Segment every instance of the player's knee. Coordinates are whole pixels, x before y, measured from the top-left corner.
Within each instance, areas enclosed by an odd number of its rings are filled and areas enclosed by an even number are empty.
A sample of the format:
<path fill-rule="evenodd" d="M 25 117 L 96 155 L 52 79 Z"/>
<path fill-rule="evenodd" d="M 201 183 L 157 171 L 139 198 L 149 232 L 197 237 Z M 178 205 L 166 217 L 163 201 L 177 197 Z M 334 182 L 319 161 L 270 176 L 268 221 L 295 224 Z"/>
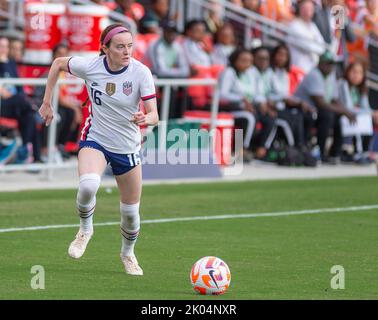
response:
<path fill-rule="evenodd" d="M 80 176 L 79 188 L 78 192 L 77 199 L 79 203 L 84 204 L 90 201 L 94 198 L 99 188 L 101 180 L 101 177 L 97 174 L 85 174 Z"/>
<path fill-rule="evenodd" d="M 128 224 L 130 229 L 135 229 L 139 227 L 139 223 L 140 219 L 139 214 L 139 202 L 134 204 L 128 204 L 120 202 L 120 210 L 122 218 L 122 220 Z"/>

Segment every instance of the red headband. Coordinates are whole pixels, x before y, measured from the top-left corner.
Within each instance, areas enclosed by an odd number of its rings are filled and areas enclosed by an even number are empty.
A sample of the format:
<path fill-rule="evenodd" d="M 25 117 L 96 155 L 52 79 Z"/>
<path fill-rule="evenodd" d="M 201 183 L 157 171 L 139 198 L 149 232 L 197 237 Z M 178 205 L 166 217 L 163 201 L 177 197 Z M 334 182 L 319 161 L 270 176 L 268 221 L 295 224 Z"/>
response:
<path fill-rule="evenodd" d="M 113 37 L 115 35 L 122 32 L 129 32 L 129 30 L 127 28 L 120 26 L 118 27 L 117 27 L 108 32 L 103 41 L 103 45 L 106 45 Z"/>

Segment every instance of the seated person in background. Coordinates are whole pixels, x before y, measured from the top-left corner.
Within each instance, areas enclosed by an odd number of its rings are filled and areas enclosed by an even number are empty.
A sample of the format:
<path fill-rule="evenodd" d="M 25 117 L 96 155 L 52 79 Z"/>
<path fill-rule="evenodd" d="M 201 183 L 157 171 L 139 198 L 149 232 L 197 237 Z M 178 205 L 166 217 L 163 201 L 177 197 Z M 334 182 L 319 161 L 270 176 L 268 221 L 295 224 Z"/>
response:
<path fill-rule="evenodd" d="M 289 39 L 289 47 L 293 63 L 307 74 L 308 72 L 318 64 L 319 56 L 325 49 L 325 42 L 318 28 L 312 20 L 314 15 L 314 4 L 312 0 L 300 0 L 298 3 L 298 11 L 296 17 L 288 26 L 290 32 Z"/>
<path fill-rule="evenodd" d="M 334 68 L 336 62 L 332 53 L 326 50 L 320 57 L 318 67 L 314 68 L 303 80 L 295 92 L 296 97 L 308 103 L 317 114 L 316 126 L 317 128 L 317 141 L 320 151 L 320 155 L 322 162 L 332 164 L 338 164 L 341 153 L 342 141 L 340 121 L 340 116 L 345 115 L 353 123 L 356 118 L 354 113 L 343 106 L 339 99 L 338 85 Z M 327 155 L 326 148 L 326 141 L 330 134 L 333 128 L 333 144 Z M 311 133 L 305 136 L 311 136 Z"/>
<path fill-rule="evenodd" d="M 0 117 L 12 118 L 18 120 L 19 128 L 22 140 L 22 146 L 18 147 L 16 163 L 40 162 L 40 148 L 39 137 L 37 136 L 35 112 L 32 107 L 31 103 L 27 99 L 23 91 L 22 86 L 4 85 L 0 89 L 1 108 L 0 109 Z M 18 78 L 17 68 L 14 60 L 9 59 L 9 40 L 5 37 L 0 37 L 0 78 Z"/>
<path fill-rule="evenodd" d="M 181 45 L 176 41 L 177 35 L 177 29 L 174 21 L 167 21 L 162 25 L 163 31 L 163 35 L 157 40 L 151 43 L 147 50 L 145 58 L 147 64 L 151 65 L 151 70 L 153 74 L 160 78 L 189 78 L 191 74 L 190 69 Z M 184 102 L 182 98 L 184 95 L 186 88 L 172 87 L 171 94 L 171 99 L 169 113 L 169 118 L 181 118 L 184 106 Z"/>
<path fill-rule="evenodd" d="M 273 76 L 273 72 L 270 66 L 270 55 L 268 49 L 264 47 L 258 47 L 252 51 L 254 58 L 254 66 L 252 69 L 254 76 L 254 80 L 256 88 L 256 92 L 254 92 L 254 97 L 257 114 L 257 118 L 260 123 L 262 123 L 263 128 L 257 136 L 257 147 L 255 156 L 259 159 L 263 159 L 267 152 L 266 143 L 270 133 L 274 126 L 277 113 L 274 103 L 269 100 L 269 96 L 272 90 Z"/>
<path fill-rule="evenodd" d="M 78 101 L 77 96 L 71 92 L 74 91 L 81 91 L 82 85 L 61 85 L 60 90 L 58 104 L 58 112 L 60 117 L 60 121 L 58 125 L 58 130 L 57 141 L 58 149 L 63 157 L 68 159 L 69 155 L 65 151 L 65 144 L 69 141 L 72 136 L 76 137 L 75 142 L 79 141 L 78 140 L 79 128 L 83 121 L 81 105 L 81 101 Z M 53 49 L 53 60 L 60 57 L 65 57 L 69 55 L 68 47 L 63 44 L 58 44 Z M 60 78 L 64 79 L 68 79 L 72 78 L 72 75 L 61 71 Z"/>
<path fill-rule="evenodd" d="M 9 58 L 13 60 L 18 64 L 22 62 L 24 53 L 24 42 L 21 40 L 17 38 L 13 38 L 9 39 Z"/>
<path fill-rule="evenodd" d="M 211 43 L 207 42 L 207 35 L 205 23 L 201 20 L 191 20 L 186 24 L 185 31 L 185 36 L 182 44 L 184 53 L 189 64 L 191 75 L 194 78 L 215 78 L 218 74 L 214 75 L 220 70 L 216 70 L 213 67 L 211 55 Z M 213 90 L 208 86 L 195 85 L 188 87 L 189 108 L 196 108 L 205 109 L 209 107 Z"/>
<path fill-rule="evenodd" d="M 373 113 L 370 107 L 367 93 L 365 68 L 361 62 L 354 62 L 349 65 L 345 71 L 344 78 L 339 80 L 339 95 L 341 103 L 349 110 L 357 114 L 365 113 L 369 114 Z M 354 137 L 355 152 L 354 161 L 360 164 L 366 164 L 371 163 L 368 153 L 371 139 L 371 136 L 361 136 L 362 144 L 361 146 L 362 150 L 358 150 L 356 143 L 356 137 Z M 376 110 L 374 113 L 378 113 Z"/>
<path fill-rule="evenodd" d="M 218 65 L 222 65 L 226 67 L 228 64 L 230 55 L 236 48 L 236 39 L 234 29 L 231 24 L 225 24 L 220 28 L 219 28 L 214 37 L 215 38 L 213 51 L 212 56 L 213 63 Z"/>
<path fill-rule="evenodd" d="M 135 2 L 135 0 L 115 0 L 116 6 L 114 10 L 114 11 L 124 15 L 127 17 L 132 18 L 130 19 L 134 20 L 137 24 L 145 14 L 144 7 L 139 3 Z"/>
<path fill-rule="evenodd" d="M 76 142 L 78 139 L 78 129 L 82 122 L 82 117 L 81 102 L 76 100 L 75 95 L 71 94 L 70 89 L 75 86 L 83 86 L 81 85 L 61 85 L 59 94 L 58 107 L 59 120 L 57 130 L 57 148 L 60 155 L 64 158 L 69 158 L 70 156 L 65 150 L 65 145 L 69 140 L 72 135 L 76 135 Z M 64 44 L 58 44 L 52 49 L 53 62 L 56 58 L 69 56 L 68 47 Z M 45 87 L 39 86 L 34 89 L 34 97 L 33 101 L 35 105 L 41 105 L 44 93 Z M 59 76 L 61 79 L 70 78 L 70 74 L 63 72 Z M 43 144 L 45 148 L 47 144 L 47 133 L 45 129 L 43 133 L 44 138 Z M 48 71 L 41 76 L 43 77 L 47 77 Z"/>
<path fill-rule="evenodd" d="M 152 68 L 152 73 L 161 78 L 188 78 L 190 75 L 190 69 L 181 45 L 176 41 L 177 35 L 177 29 L 174 21 L 168 21 L 162 24 L 163 32 L 163 36 L 150 45 L 147 51 L 147 56 Z"/>
<path fill-rule="evenodd" d="M 248 162 L 252 159 L 250 151 L 252 137 L 256 122 L 256 110 L 254 106 L 254 98 L 253 94 L 255 90 L 253 87 L 256 83 L 252 69 L 253 57 L 250 51 L 242 48 L 243 49 L 238 49 L 231 54 L 229 66 L 222 72 L 220 79 L 220 111 L 229 112 L 233 114 L 236 127 L 243 128 L 243 161 Z"/>
<path fill-rule="evenodd" d="M 287 121 L 289 124 L 293 133 L 296 147 L 301 150 L 306 150 L 311 146 L 306 146 L 304 132 L 308 132 L 310 130 L 304 130 L 304 126 L 310 126 L 311 129 L 312 122 L 304 122 L 304 119 L 308 118 L 312 119 L 312 109 L 309 104 L 293 96 L 293 92 L 294 92 L 298 83 L 296 76 L 292 71 L 290 53 L 288 47 L 284 44 L 279 44 L 272 52 L 272 63 L 273 76 L 271 92 L 269 99 L 276 104 L 274 105 L 278 111 L 278 117 Z"/>
<path fill-rule="evenodd" d="M 169 5 L 168 0 L 151 0 L 151 10 L 148 10 L 140 21 L 139 24 L 139 32 L 143 34 L 151 33 L 160 34 L 161 30 L 161 25 L 165 20 L 169 20 L 168 13 L 169 15 Z"/>
<path fill-rule="evenodd" d="M 185 31 L 185 38 L 183 42 L 183 47 L 188 61 L 191 67 L 199 66 L 206 67 L 210 67 L 212 64 L 211 53 L 211 49 L 205 41 L 206 35 L 206 27 L 204 21 L 200 20 L 191 20 L 186 24 Z"/>

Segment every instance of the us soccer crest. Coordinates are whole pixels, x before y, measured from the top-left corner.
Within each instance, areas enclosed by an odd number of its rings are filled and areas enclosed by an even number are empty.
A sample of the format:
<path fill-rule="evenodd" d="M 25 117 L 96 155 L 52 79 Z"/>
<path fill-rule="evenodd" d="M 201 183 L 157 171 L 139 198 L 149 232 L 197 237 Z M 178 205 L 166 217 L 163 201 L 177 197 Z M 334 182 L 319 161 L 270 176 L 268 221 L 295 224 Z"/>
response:
<path fill-rule="evenodd" d="M 116 84 L 114 83 L 106 83 L 106 89 L 105 89 L 107 94 L 110 96 L 114 94 L 116 91 Z"/>
<path fill-rule="evenodd" d="M 128 82 L 124 82 L 123 85 L 123 93 L 128 96 L 132 93 L 132 82 L 130 81 L 126 81 Z"/>

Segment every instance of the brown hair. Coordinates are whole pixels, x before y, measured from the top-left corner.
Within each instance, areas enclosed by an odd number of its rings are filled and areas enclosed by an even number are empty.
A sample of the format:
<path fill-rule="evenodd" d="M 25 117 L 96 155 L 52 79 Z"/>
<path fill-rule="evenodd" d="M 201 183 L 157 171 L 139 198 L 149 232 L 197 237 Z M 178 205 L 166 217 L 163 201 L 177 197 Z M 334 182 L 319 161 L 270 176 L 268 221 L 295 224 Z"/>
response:
<path fill-rule="evenodd" d="M 348 83 L 350 86 L 351 84 L 348 77 L 350 70 L 356 66 L 360 65 L 362 67 L 363 73 L 363 79 L 359 85 L 357 86 L 358 90 L 361 95 L 367 93 L 366 76 L 366 68 L 363 62 L 359 61 L 355 61 L 351 63 L 350 63 L 345 70 L 344 74 L 344 78 Z"/>
<path fill-rule="evenodd" d="M 126 30 L 122 32 L 129 32 L 131 35 L 131 33 L 128 28 L 127 28 L 123 25 L 119 23 L 115 24 L 113 24 L 106 27 L 102 32 L 100 38 L 100 45 L 102 46 L 105 39 L 105 38 L 110 31 L 118 27 L 125 27 Z M 100 47 L 100 56 L 105 55 L 105 52 Z M 111 39 L 105 46 L 108 48 L 110 47 Z M 121 31 L 120 33 L 122 33 Z"/>

